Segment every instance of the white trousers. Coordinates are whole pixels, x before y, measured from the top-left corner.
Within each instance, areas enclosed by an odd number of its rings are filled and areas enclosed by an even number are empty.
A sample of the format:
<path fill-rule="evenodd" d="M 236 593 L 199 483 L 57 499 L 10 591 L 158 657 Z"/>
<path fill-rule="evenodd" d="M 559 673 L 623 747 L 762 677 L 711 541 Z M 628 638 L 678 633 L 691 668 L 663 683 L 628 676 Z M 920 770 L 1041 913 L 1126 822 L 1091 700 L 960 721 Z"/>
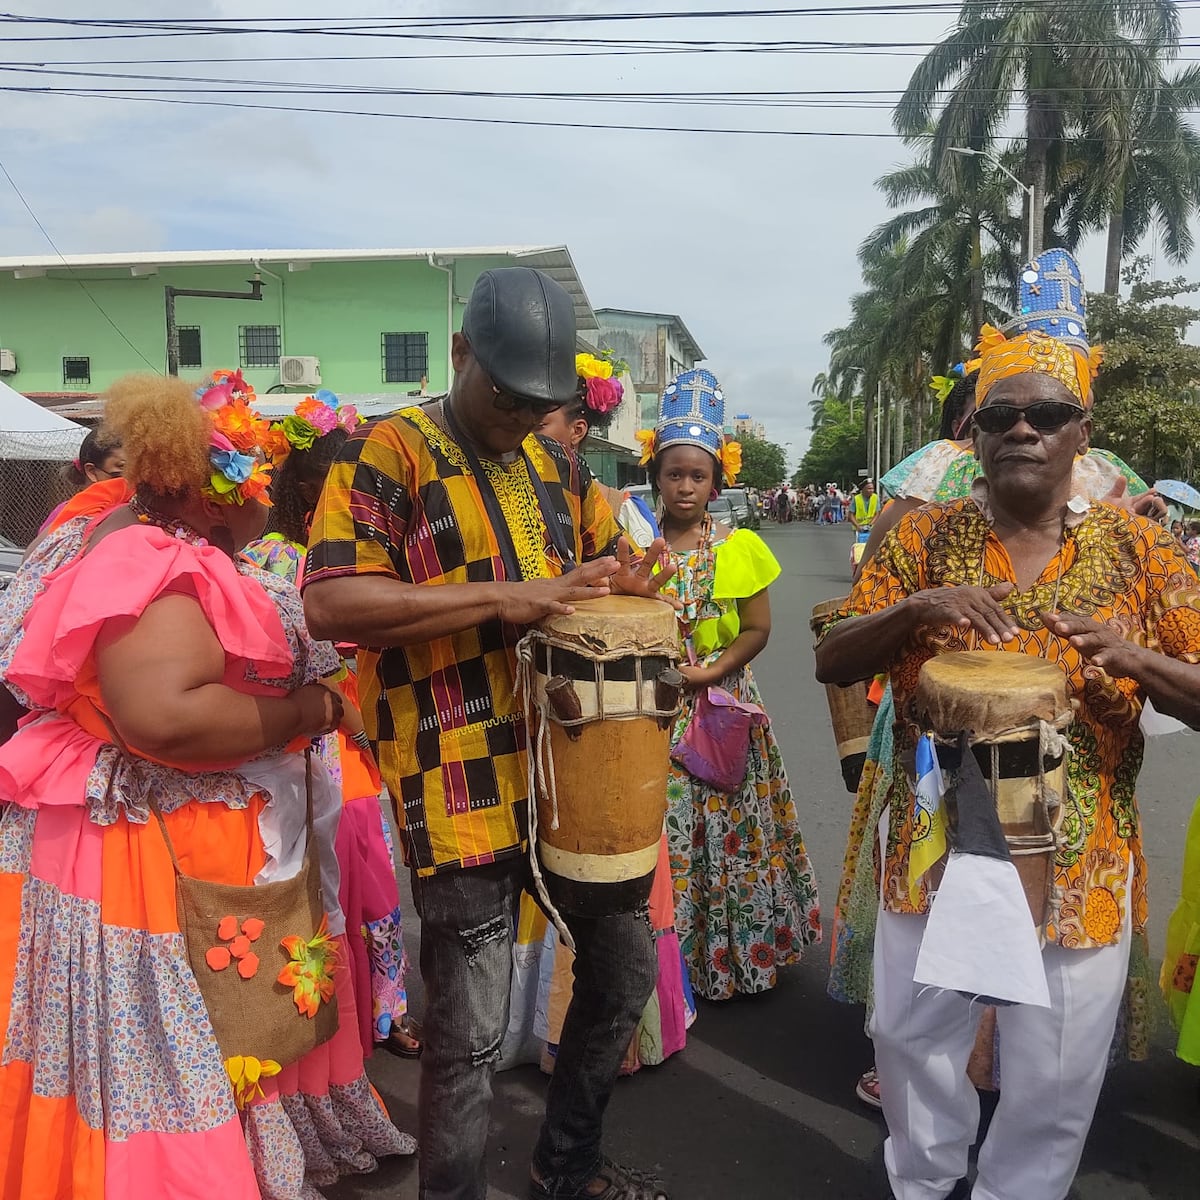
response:
<path fill-rule="evenodd" d="M 998 1008 L 1001 1097 L 980 1152 L 973 1200 L 1064 1200 L 1078 1167 L 1102 1083 L 1127 973 L 1130 940 L 1128 928 L 1117 945 L 1087 950 L 1068 950 L 1049 944 L 1042 953 L 1051 1000 L 1051 1009 L 1019 1005 Z M 984 1006 L 957 994 L 914 984 L 914 972 L 927 918 L 880 911 L 874 946 L 874 1009 L 871 1031 L 889 1135 L 883 1153 L 895 1200 L 944 1200 L 967 1172 L 969 1148 L 978 1132 L 980 1101 L 965 1073 Z"/>

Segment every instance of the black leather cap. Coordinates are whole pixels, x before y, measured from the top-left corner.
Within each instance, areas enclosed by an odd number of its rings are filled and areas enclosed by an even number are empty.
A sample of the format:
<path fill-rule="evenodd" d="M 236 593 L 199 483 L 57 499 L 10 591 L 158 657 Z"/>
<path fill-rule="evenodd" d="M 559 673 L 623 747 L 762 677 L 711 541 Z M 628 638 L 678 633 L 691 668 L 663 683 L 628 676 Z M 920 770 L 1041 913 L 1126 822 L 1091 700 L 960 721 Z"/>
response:
<path fill-rule="evenodd" d="M 534 401 L 566 403 L 578 394 L 578 378 L 575 366 L 576 326 L 573 300 L 563 287 L 548 276 L 527 266 L 488 270 L 478 278 L 464 312 L 462 330 L 478 362 L 499 389 Z"/>

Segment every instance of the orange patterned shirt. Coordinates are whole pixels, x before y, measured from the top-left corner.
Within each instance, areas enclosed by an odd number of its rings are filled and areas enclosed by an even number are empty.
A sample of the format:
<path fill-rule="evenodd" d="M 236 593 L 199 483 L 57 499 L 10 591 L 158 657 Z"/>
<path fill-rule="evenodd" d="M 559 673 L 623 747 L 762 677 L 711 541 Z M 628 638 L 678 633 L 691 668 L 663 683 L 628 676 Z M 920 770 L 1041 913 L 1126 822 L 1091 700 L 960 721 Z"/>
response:
<path fill-rule="evenodd" d="M 889 665 L 897 718 L 889 807 L 889 834 L 882 879 L 883 903 L 893 913 L 926 913 L 930 888 L 925 877 L 915 906 L 909 899 L 908 858 L 914 831 L 912 789 L 904 764 L 911 763 L 916 731 L 905 719 L 922 664 L 936 654 L 969 649 L 1031 654 L 1059 664 L 1067 674 L 1076 714 L 1069 733 L 1068 781 L 1070 793 L 1057 860 L 1056 895 L 1046 937 L 1070 948 L 1088 948 L 1117 942 L 1129 907 L 1135 932 L 1146 922 L 1146 874 L 1134 788 L 1144 752 L 1139 720 L 1145 695 L 1133 680 L 1112 678 L 1039 622 L 1037 611 L 1052 608 L 1057 581 L 1060 611 L 1088 616 L 1112 625 L 1133 642 L 1194 664 L 1200 660 L 1200 587 L 1174 538 L 1161 526 L 1097 502 L 1066 533 L 1064 544 L 1029 590 L 1011 593 L 1002 603 L 1020 630 L 1017 640 L 998 647 L 985 642 L 974 632 L 949 627 L 920 629 Z M 928 505 L 903 517 L 888 536 L 833 622 L 883 610 L 920 590 L 940 586 L 1016 584 L 1013 564 L 976 500 L 970 499 Z"/>

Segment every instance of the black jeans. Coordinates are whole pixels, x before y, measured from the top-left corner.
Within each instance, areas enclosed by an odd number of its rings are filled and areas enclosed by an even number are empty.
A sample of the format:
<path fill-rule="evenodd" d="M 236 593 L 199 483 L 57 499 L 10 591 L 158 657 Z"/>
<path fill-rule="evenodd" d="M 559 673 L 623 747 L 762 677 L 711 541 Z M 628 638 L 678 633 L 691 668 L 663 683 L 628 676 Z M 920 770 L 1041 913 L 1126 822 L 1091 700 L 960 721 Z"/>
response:
<path fill-rule="evenodd" d="M 485 1156 L 493 1073 L 508 1022 L 515 909 L 530 874 L 527 862 L 517 859 L 413 880 L 414 900 L 422 922 L 420 963 L 426 994 L 420 1097 L 420 1197 L 424 1200 L 486 1200 Z M 657 957 L 647 911 L 599 919 L 567 918 L 577 946 L 574 987 L 547 1096 L 546 1115 L 532 1161 L 541 1179 L 564 1188 L 592 1178 L 600 1162 L 601 1123 L 623 1058 L 657 978 Z"/>

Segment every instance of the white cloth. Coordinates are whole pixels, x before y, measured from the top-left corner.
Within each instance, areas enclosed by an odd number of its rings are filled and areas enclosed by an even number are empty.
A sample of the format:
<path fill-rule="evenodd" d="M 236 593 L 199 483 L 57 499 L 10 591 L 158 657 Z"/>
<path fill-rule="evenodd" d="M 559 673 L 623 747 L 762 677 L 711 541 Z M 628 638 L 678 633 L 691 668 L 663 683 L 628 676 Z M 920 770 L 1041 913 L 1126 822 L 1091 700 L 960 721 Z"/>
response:
<path fill-rule="evenodd" d="M 1075 1176 L 1101 1087 L 1126 978 L 1130 939 L 1128 927 L 1117 945 L 1082 951 L 1047 944 L 1042 954 L 1052 1007 L 1047 1009 L 1021 1005 L 997 1008 L 1001 1087 L 1000 1100 L 980 1152 L 973 1200 L 1063 1200 Z M 912 982 L 928 918 L 880 910 L 874 945 L 874 1008 L 870 1029 L 889 1134 L 883 1154 L 895 1200 L 944 1200 L 967 1172 L 969 1148 L 978 1130 L 980 1102 L 965 1073 L 984 1007 L 956 993 L 927 988 Z"/>
<path fill-rule="evenodd" d="M 237 773 L 271 798 L 260 812 L 259 827 L 267 860 L 255 879 L 257 885 L 292 878 L 300 871 L 307 846 L 306 813 L 305 759 L 303 754 L 286 753 L 246 763 L 237 769 Z M 315 840 L 319 851 L 322 899 L 331 935 L 340 936 L 345 932 L 345 919 L 339 903 L 340 870 L 335 851 L 335 841 L 342 810 L 342 799 L 320 757 L 314 752 L 312 756 L 312 778 Z"/>

